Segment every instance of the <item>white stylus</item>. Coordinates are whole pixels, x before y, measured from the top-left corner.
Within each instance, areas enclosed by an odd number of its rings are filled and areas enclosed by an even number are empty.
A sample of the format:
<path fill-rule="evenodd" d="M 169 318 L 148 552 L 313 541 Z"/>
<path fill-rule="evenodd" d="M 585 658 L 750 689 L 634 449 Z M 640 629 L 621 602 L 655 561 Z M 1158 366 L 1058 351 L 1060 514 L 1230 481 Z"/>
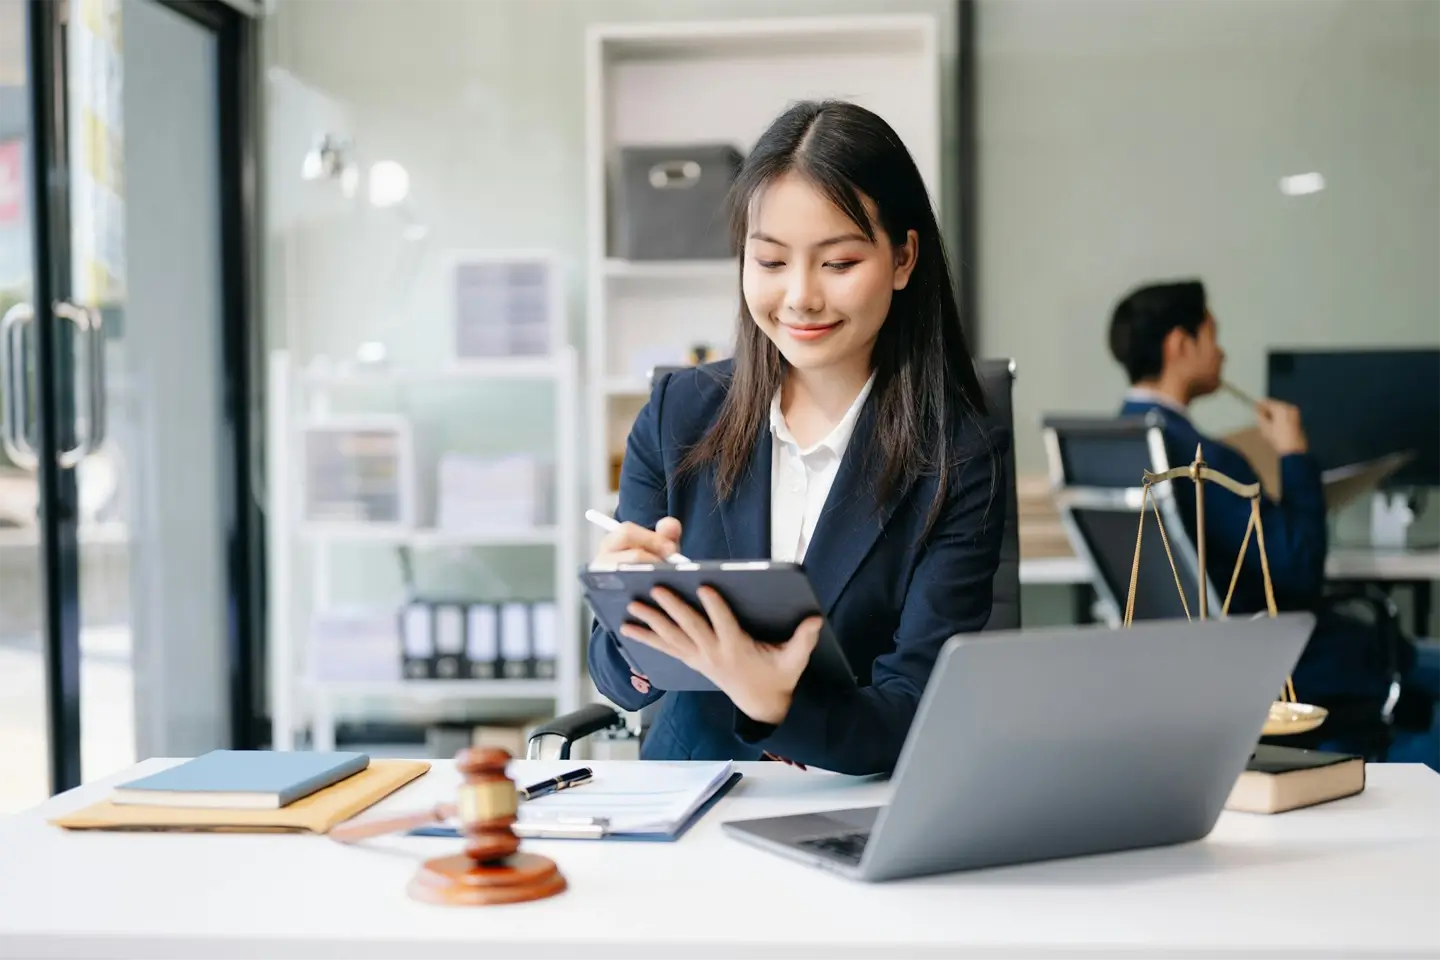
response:
<path fill-rule="evenodd" d="M 609 532 L 613 532 L 619 529 L 621 524 L 612 517 L 593 509 L 588 509 L 585 514 L 586 519 L 596 526 Z M 666 562 L 673 563 L 688 563 L 692 561 L 677 552 L 666 558 Z"/>

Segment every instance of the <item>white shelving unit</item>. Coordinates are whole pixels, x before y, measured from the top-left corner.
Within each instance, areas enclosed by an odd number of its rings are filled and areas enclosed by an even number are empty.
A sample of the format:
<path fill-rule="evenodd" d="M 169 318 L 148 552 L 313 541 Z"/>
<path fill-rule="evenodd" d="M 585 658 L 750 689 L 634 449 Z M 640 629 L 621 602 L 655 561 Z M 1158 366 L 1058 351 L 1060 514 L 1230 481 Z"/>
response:
<path fill-rule="evenodd" d="M 649 395 L 644 373 L 649 365 L 682 363 L 689 346 L 702 342 L 728 355 L 739 305 L 740 269 L 736 260 L 631 261 L 615 257 L 609 246 L 613 165 L 619 147 L 729 142 L 746 154 L 770 122 L 795 100 L 832 98 L 850 100 L 875 111 L 892 125 L 912 153 L 935 202 L 939 203 L 941 152 L 940 76 L 936 19 L 924 14 L 595 25 L 587 35 L 587 343 L 587 506 L 613 513 L 619 499 L 612 483 L 612 458 L 621 454 L 632 422 Z M 597 546 L 600 532 L 590 530 L 587 554 Z"/>
<path fill-rule="evenodd" d="M 295 370 L 285 352 L 272 354 L 269 378 L 268 524 L 272 555 L 270 565 L 270 675 L 274 749 L 293 750 L 299 734 L 308 726 L 314 750 L 334 747 L 336 716 L 354 707 L 356 701 L 395 700 L 434 706 L 481 701 L 547 701 L 556 714 L 575 709 L 581 701 L 581 599 L 576 574 L 579 563 L 579 465 L 578 406 L 580 397 L 579 360 L 568 344 L 552 356 L 467 360 L 439 370 Z M 554 390 L 555 523 L 527 529 L 447 530 L 421 524 L 408 529 L 337 524 L 307 525 L 301 522 L 298 497 L 302 488 L 297 432 L 301 423 L 326 420 L 331 400 L 340 393 L 389 388 L 420 391 L 433 384 L 492 384 L 503 381 L 548 383 Z M 554 679 L 465 680 L 315 681 L 308 676 L 302 651 L 309 627 L 297 608 L 292 584 L 306 573 L 296 570 L 296 546 L 310 546 L 314 609 L 324 609 L 328 602 L 331 552 L 337 549 L 391 545 L 426 550 L 547 546 L 553 548 L 559 642 Z"/>

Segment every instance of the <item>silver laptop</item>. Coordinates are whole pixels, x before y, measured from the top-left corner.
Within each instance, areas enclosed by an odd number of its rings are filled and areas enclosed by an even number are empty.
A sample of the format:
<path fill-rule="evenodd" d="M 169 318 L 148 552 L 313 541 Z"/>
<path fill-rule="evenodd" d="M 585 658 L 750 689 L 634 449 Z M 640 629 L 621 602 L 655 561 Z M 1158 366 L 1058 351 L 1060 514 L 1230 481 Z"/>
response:
<path fill-rule="evenodd" d="M 991 632 L 954 637 L 943 647 L 898 760 L 888 806 L 728 822 L 722 828 L 738 839 L 857 879 L 874 881 L 1187 842 L 1209 835 L 1260 734 L 1268 712 L 1314 629 L 1313 615 L 1298 612 L 1274 618 L 1198 622 L 1152 621 L 1119 630 L 1098 626 Z"/>

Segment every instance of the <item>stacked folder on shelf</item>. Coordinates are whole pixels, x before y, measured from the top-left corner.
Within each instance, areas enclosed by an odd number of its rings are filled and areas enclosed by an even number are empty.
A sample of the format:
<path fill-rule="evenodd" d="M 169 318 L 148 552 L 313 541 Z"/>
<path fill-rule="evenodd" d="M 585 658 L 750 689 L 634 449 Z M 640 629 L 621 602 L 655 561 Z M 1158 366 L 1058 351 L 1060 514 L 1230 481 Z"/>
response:
<path fill-rule="evenodd" d="M 218 750 L 117 787 L 108 799 L 53 819 L 51 823 L 66 829 L 247 832 L 323 832 L 364 810 L 429 770 L 429 762 L 410 760 L 372 760 L 363 754 Z"/>
<path fill-rule="evenodd" d="M 447 680 L 554 679 L 558 645 L 557 607 L 554 601 L 460 602 L 416 600 L 405 606 L 401 619 L 404 678 L 411 680 L 436 679 Z"/>

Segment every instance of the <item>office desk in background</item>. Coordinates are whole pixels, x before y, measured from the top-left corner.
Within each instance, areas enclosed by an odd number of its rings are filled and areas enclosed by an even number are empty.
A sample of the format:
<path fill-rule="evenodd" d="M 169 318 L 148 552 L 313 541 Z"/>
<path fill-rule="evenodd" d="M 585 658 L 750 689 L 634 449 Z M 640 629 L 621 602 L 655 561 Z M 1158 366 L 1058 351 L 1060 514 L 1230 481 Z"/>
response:
<path fill-rule="evenodd" d="M 721 821 L 884 802 L 889 783 L 797 770 L 780 763 L 741 764 L 745 779 L 677 844 L 553 840 L 524 847 L 556 859 L 570 889 L 555 899 L 501 908 L 446 908 L 415 903 L 403 892 L 420 858 L 458 852 L 456 840 L 396 837 L 350 848 L 318 836 L 65 833 L 44 823 L 46 816 L 100 799 L 111 785 L 178 761 L 152 760 L 0 823 L 0 956 L 42 956 L 567 957 L 822 956 L 1222 954 L 1248 957 L 1440 954 L 1440 931 L 1433 910 L 1440 883 L 1440 776 L 1419 765 L 1374 765 L 1366 793 L 1328 805 L 1273 817 L 1226 813 L 1208 840 L 1188 845 L 871 885 L 849 881 L 739 843 L 721 833 Z M 457 777 L 447 762 L 368 813 L 422 808 L 453 795 Z"/>
<path fill-rule="evenodd" d="M 1398 586 L 1410 590 L 1412 601 L 1411 633 L 1416 636 L 1428 636 L 1432 622 L 1434 584 L 1440 581 L 1440 549 L 1390 550 L 1358 548 L 1337 548 L 1330 551 L 1326 567 L 1327 577 L 1333 581 L 1372 584 L 1387 592 Z"/>
<path fill-rule="evenodd" d="M 1326 572 L 1330 581 L 1372 584 L 1387 592 L 1400 586 L 1411 591 L 1413 607 L 1412 630 L 1416 635 L 1425 636 L 1431 622 L 1433 587 L 1440 579 L 1440 549 L 1395 550 L 1357 547 L 1332 549 L 1327 559 Z M 1090 570 L 1085 561 L 1077 557 L 1021 559 L 1020 578 L 1022 585 L 1070 585 L 1076 592 L 1074 603 L 1076 622 L 1089 621 L 1089 608 L 1093 601 Z"/>
<path fill-rule="evenodd" d="M 1070 588 L 1072 608 L 1071 613 L 1072 621 L 1076 623 L 1089 623 L 1095 620 L 1093 612 L 1098 597 L 1092 585 L 1090 566 L 1085 560 L 1072 555 L 1063 557 L 1021 558 L 1019 572 L 1023 600 L 1023 588 L 1027 586 L 1064 586 Z"/>

